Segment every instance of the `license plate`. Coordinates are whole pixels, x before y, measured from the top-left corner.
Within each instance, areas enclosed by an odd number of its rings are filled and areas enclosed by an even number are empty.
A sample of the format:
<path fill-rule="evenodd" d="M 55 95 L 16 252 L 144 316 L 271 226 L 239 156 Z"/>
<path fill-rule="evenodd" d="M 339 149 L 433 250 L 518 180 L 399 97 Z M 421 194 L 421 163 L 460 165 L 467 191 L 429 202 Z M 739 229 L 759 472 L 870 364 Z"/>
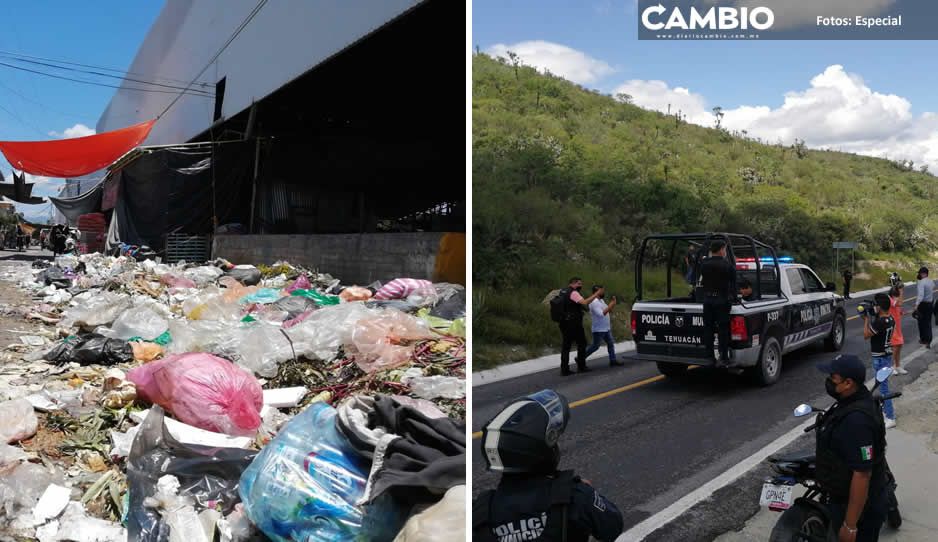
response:
<path fill-rule="evenodd" d="M 787 485 L 778 485 L 769 483 L 765 483 L 762 488 L 760 500 L 760 506 L 766 507 L 776 510 L 782 510 L 790 508 L 793 500 L 793 486 Z"/>

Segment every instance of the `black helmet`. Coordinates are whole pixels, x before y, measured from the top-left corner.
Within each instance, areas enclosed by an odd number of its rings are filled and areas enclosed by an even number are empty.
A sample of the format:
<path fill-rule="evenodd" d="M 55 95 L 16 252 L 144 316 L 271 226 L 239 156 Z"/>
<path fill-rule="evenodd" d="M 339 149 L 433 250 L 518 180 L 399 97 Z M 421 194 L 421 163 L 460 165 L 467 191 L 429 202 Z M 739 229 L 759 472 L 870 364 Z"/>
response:
<path fill-rule="evenodd" d="M 482 444 L 482 454 L 489 470 L 511 473 L 532 472 L 549 472 L 556 470 L 560 457 L 557 443 L 566 426 L 570 416 L 568 403 L 565 397 L 553 390 L 547 389 L 513 401 L 486 424 L 483 429 Z"/>

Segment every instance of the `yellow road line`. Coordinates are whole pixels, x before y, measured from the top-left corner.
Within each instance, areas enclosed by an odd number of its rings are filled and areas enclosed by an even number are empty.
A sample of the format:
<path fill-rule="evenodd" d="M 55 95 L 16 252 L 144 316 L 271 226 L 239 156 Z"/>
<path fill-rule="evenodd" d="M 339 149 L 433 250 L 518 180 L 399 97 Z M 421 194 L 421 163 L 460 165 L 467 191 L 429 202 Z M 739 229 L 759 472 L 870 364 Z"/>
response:
<path fill-rule="evenodd" d="M 658 375 L 653 377 L 604 392 L 575 401 L 569 404 L 570 409 L 574 408 L 627 391 L 656 382 L 666 379 L 665 375 Z M 481 438 L 483 432 L 477 431 L 472 434 L 473 439 Z M 700 366 L 692 365 L 688 369 L 695 369 Z"/>
<path fill-rule="evenodd" d="M 569 404 L 569 408 L 574 408 L 627 391 L 656 382 L 660 381 L 666 378 L 663 374 L 653 377 L 591 396 L 575 401 Z M 476 439 L 481 438 L 482 432 L 478 431 L 471 434 L 472 439 Z M 848 321 L 859 318 L 859 315 L 846 318 Z M 902 301 L 905 302 L 916 298 L 910 297 Z M 693 365 L 688 368 L 694 369 L 700 366 Z"/>

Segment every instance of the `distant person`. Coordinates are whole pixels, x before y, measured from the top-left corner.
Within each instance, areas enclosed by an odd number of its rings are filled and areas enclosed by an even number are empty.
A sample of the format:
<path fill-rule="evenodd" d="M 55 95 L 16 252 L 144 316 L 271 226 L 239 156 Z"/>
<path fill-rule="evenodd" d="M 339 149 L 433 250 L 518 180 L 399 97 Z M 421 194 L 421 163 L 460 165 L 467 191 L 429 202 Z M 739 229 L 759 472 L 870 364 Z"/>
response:
<path fill-rule="evenodd" d="M 685 280 L 690 286 L 695 286 L 696 280 L 696 255 L 694 246 L 690 245 L 684 258 L 685 268 Z"/>
<path fill-rule="evenodd" d="M 890 286 L 897 286 L 898 284 L 902 284 L 902 281 L 899 274 L 896 272 L 891 272 L 889 276 Z"/>
<path fill-rule="evenodd" d="M 495 489 L 483 491 L 472 502 L 472 540 L 482 542 L 525 541 L 560 542 L 585 542 L 593 538 L 605 542 L 613 542 L 623 531 L 623 516 L 614 504 L 595 489 L 590 482 L 576 475 L 570 470 L 558 470 L 561 457 L 558 441 L 566 428 L 570 414 L 566 399 L 552 389 L 543 391 L 515 400 L 484 425 L 480 451 L 489 471 L 501 475 Z"/>
<path fill-rule="evenodd" d="M 587 358 L 599 349 L 602 341 L 606 343 L 609 357 L 610 366 L 621 366 L 625 364 L 616 359 L 613 335 L 611 331 L 611 323 L 609 314 L 613 310 L 617 303 L 617 299 L 614 295 L 608 305 L 604 302 L 604 293 L 590 303 L 589 308 L 591 319 L 592 343 L 585 352 L 585 357 Z M 603 285 L 594 285 L 592 288 L 593 293 L 603 289 Z"/>
<path fill-rule="evenodd" d="M 897 374 L 903 375 L 908 374 L 907 370 L 901 367 L 900 360 L 902 348 L 904 341 L 901 324 L 901 318 L 905 311 L 902 307 L 903 299 L 903 285 L 900 281 L 897 285 L 893 286 L 889 293 L 890 301 L 890 307 L 889 314 L 895 322 L 895 328 L 891 340 L 893 365 Z"/>
<path fill-rule="evenodd" d="M 864 338 L 870 341 L 872 364 L 874 374 L 882 368 L 892 366 L 892 337 L 895 330 L 895 322 L 889 314 L 891 305 L 889 296 L 883 293 L 877 293 L 874 297 L 874 306 L 875 314 L 871 316 L 865 312 L 863 313 L 864 327 Z M 886 429 L 896 426 L 895 415 L 892 399 L 884 401 L 883 408 Z M 888 379 L 880 385 L 881 392 L 883 396 L 890 394 Z M 930 324 L 930 315 L 925 319 Z"/>
<path fill-rule="evenodd" d="M 916 304 L 916 308 L 913 314 L 918 323 L 920 343 L 927 348 L 930 348 L 932 337 L 933 298 L 934 294 L 934 283 L 929 277 L 929 272 L 928 268 L 923 266 L 920 269 L 917 276 L 918 281 L 916 287 L 917 291 Z"/>
<path fill-rule="evenodd" d="M 753 290 L 751 282 L 749 279 L 742 277 L 737 283 L 739 290 L 739 296 L 745 301 L 751 301 L 754 299 L 753 294 Z"/>
<path fill-rule="evenodd" d="M 575 343 L 577 347 L 577 356 L 576 361 L 578 372 L 588 372 L 585 353 L 587 348 L 586 339 L 583 327 L 583 314 L 589 304 L 604 293 L 604 289 L 600 288 L 587 298 L 582 297 L 580 292 L 582 288 L 582 278 L 572 276 L 566 288 L 561 289 L 557 297 L 551 301 L 552 318 L 557 321 L 562 335 L 561 364 L 561 376 L 568 376 L 572 374 L 569 367 L 569 356 L 571 347 Z"/>
<path fill-rule="evenodd" d="M 843 295 L 845 299 L 850 299 L 850 287 L 853 276 L 852 272 L 849 268 L 845 268 L 842 273 L 843 280 L 844 286 L 844 295 Z"/>
<path fill-rule="evenodd" d="M 708 355 L 713 357 L 716 365 L 724 366 L 729 364 L 730 317 L 731 305 L 737 294 L 735 282 L 735 270 L 733 266 L 726 258 L 726 243 L 722 241 L 713 241 L 710 246 L 710 255 L 701 262 L 699 271 L 701 280 L 703 298 L 704 340 Z M 714 328 L 718 336 L 719 360 L 715 357 L 713 344 Z"/>

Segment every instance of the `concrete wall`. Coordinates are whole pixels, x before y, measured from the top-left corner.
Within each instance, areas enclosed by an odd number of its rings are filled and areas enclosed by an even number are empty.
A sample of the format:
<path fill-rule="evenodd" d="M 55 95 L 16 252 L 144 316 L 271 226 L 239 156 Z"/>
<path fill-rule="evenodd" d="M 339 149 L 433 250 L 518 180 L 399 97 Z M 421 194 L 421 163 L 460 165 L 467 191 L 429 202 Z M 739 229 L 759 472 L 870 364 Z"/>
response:
<path fill-rule="evenodd" d="M 275 235 L 215 235 L 213 243 L 213 257 L 224 258 L 236 264 L 270 264 L 281 260 L 319 270 L 342 280 L 344 284 L 355 283 L 364 285 L 377 280 L 384 282 L 400 277 L 420 278 L 432 280 L 437 256 L 444 233 L 377 233 L 371 234 Z"/>

